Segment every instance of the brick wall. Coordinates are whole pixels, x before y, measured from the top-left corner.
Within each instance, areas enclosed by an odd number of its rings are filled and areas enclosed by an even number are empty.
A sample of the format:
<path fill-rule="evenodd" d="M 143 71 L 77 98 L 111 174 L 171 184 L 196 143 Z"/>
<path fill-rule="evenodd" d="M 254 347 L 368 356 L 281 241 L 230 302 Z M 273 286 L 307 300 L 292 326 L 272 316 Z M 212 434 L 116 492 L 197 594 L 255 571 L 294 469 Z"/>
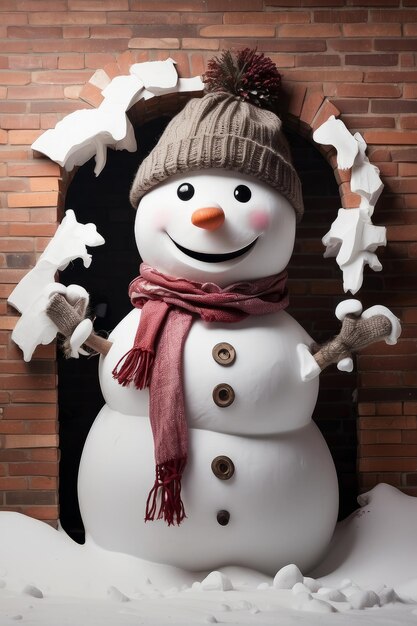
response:
<path fill-rule="evenodd" d="M 381 255 L 384 267 L 382 274 L 367 273 L 360 295 L 365 305 L 380 302 L 390 307 L 403 320 L 404 334 L 396 347 L 377 346 L 369 348 L 358 358 L 355 384 L 358 403 L 359 479 L 362 491 L 383 479 L 414 495 L 417 489 L 416 292 L 417 246 L 417 0 L 202 0 L 2 0 L 0 7 L 0 259 L 0 400 L 2 408 L 0 423 L 0 505 L 5 509 L 19 510 L 53 523 L 58 515 L 57 488 L 58 470 L 55 347 L 40 347 L 31 363 L 25 364 L 9 336 L 17 318 L 5 301 L 15 284 L 33 264 L 57 226 L 57 215 L 63 205 L 67 181 L 61 178 L 59 167 L 31 151 L 31 142 L 72 110 L 99 105 L 103 83 L 116 75 L 126 73 L 133 62 L 174 57 L 181 76 L 200 74 L 211 56 L 225 47 L 255 46 L 272 57 L 284 74 L 286 125 L 306 138 L 331 113 L 338 114 L 352 132 L 360 131 L 368 143 L 370 160 L 380 168 L 386 188 L 375 213 L 375 224 L 387 224 L 389 244 Z M 321 297 L 330 304 L 342 295 L 340 279 L 326 275 L 309 276 L 307 263 L 305 277 L 298 273 L 295 288 L 298 296 Z M 345 208 L 357 204 L 348 187 L 349 173 L 334 171 Z M 302 252 L 320 254 L 320 243 L 309 231 L 296 244 Z M 324 150 L 327 161 L 335 168 L 334 154 Z M 320 312 L 313 308 L 311 315 L 320 323 Z"/>

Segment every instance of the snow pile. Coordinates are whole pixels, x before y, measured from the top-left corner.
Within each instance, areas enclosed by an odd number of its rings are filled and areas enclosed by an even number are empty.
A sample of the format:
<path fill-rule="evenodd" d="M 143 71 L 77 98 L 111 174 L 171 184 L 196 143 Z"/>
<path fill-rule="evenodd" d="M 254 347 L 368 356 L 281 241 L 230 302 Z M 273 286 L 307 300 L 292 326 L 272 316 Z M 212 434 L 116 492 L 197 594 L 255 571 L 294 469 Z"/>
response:
<path fill-rule="evenodd" d="M 89 541 L 83 546 L 73 543 L 62 530 L 56 531 L 44 524 L 15 513 L 0 513 L 0 621 L 1 625 L 19 621 L 25 624 L 48 626 L 61 623 L 87 626 L 100 625 L 221 623 L 242 624 L 294 624 L 351 626 L 353 622 L 362 626 L 375 624 L 379 626 L 416 624 L 417 610 L 417 543 L 414 536 L 417 523 L 417 499 L 407 496 L 387 485 L 381 485 L 362 497 L 360 509 L 339 525 L 324 561 L 310 576 L 305 576 L 294 563 L 278 570 L 274 579 L 243 568 L 229 567 L 199 574 L 143 561 L 127 555 L 103 550 Z"/>

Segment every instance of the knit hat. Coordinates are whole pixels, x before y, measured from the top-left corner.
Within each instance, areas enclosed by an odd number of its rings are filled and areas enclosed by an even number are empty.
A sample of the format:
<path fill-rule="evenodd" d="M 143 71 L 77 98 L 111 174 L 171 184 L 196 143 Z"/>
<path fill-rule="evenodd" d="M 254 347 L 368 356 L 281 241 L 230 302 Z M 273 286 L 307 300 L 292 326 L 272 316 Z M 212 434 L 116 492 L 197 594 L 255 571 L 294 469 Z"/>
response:
<path fill-rule="evenodd" d="M 169 123 L 156 146 L 140 165 L 134 180 L 130 193 L 130 200 L 133 206 L 137 207 L 142 196 L 155 185 L 178 173 L 213 168 L 231 170 L 253 176 L 280 192 L 292 205 L 299 220 L 303 212 L 303 204 L 300 180 L 292 164 L 288 145 L 282 131 L 282 123 L 277 115 L 224 90 L 207 93 L 201 98 L 191 99 L 185 106 Z"/>

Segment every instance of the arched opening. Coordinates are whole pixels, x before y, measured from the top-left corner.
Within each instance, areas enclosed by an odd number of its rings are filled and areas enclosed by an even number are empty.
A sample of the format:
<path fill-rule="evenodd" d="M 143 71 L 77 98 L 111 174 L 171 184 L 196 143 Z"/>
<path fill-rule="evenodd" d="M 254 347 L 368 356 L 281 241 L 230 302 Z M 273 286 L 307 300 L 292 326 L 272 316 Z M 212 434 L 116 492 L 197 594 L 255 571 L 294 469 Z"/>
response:
<path fill-rule="evenodd" d="M 139 260 L 133 234 L 134 212 L 129 203 L 128 194 L 133 177 L 139 163 L 156 142 L 168 121 L 168 117 L 159 117 L 137 128 L 139 151 L 134 153 L 108 151 L 107 166 L 97 179 L 94 175 L 94 163 L 90 162 L 80 168 L 73 178 L 66 197 L 66 208 L 72 208 L 81 222 L 93 221 L 106 240 L 106 245 L 93 250 L 93 265 L 87 272 L 80 263 L 75 263 L 61 274 L 61 281 L 66 284 L 75 283 L 83 285 L 91 295 L 91 306 L 97 316 L 95 326 L 97 330 L 111 331 L 130 309 L 127 290 L 130 280 L 137 275 Z M 314 146 L 296 133 L 287 132 L 295 163 L 303 184 L 306 212 L 299 227 L 294 256 L 289 267 L 291 302 L 290 312 L 319 343 L 338 331 L 338 323 L 334 316 L 334 309 L 342 294 L 341 281 L 338 268 L 334 262 L 322 258 L 323 249 L 320 240 L 333 220 L 340 203 L 338 188 L 332 169 Z M 97 358 L 66 361 L 60 356 L 58 366 L 61 446 L 60 489 L 61 522 L 65 530 L 77 540 L 83 541 L 83 529 L 77 501 L 77 472 L 83 445 L 91 425 L 103 403 L 97 376 Z M 337 467 L 341 493 L 340 510 L 342 518 L 355 507 L 356 487 L 356 426 L 352 396 L 356 376 L 337 373 L 333 369 L 322 376 L 320 397 L 315 412 L 315 418 L 329 445 Z"/>

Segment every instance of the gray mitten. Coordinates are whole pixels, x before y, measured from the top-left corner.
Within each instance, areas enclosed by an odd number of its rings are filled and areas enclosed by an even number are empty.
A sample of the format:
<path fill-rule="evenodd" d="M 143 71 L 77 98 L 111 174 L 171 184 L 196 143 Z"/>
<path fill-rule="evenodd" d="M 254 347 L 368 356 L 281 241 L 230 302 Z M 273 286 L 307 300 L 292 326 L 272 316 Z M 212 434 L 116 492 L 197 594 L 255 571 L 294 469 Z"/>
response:
<path fill-rule="evenodd" d="M 392 328 L 391 320 L 383 314 L 377 314 L 368 318 L 355 316 L 350 314 L 344 317 L 340 333 L 334 338 L 322 346 L 314 353 L 314 358 L 321 369 L 323 369 L 332 363 L 337 363 L 343 359 L 351 357 L 353 353 L 361 349 L 390 335 Z"/>

